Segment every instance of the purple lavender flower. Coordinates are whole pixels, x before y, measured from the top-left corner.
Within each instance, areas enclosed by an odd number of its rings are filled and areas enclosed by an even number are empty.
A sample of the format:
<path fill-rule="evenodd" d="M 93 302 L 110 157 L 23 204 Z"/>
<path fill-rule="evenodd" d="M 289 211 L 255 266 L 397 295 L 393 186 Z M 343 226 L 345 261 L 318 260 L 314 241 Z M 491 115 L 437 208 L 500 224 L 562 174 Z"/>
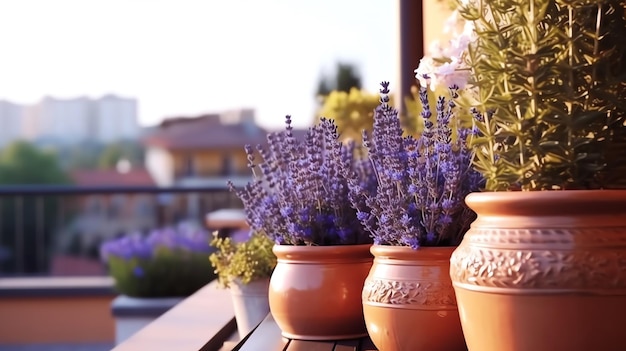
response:
<path fill-rule="evenodd" d="M 357 209 L 352 208 L 350 187 L 369 189 L 374 188 L 375 174 L 364 163 L 363 153 L 353 144 L 342 144 L 338 139 L 337 127 L 332 120 L 322 118 L 319 123 L 309 129 L 303 141 L 296 140 L 292 133 L 291 118 L 287 115 L 285 131 L 269 134 L 267 138 L 268 148 L 256 147 L 263 161 L 256 165 L 262 171 L 260 175 L 254 173 L 254 180 L 241 189 L 231 188 L 241 200 L 249 223 L 253 230 L 266 233 L 276 244 L 303 245 L 336 245 L 369 243 L 371 240 L 362 222 L 357 219 Z M 253 152 L 247 147 L 246 151 L 249 155 Z"/>
<path fill-rule="evenodd" d="M 133 270 L 133 275 L 138 278 L 145 276 L 145 272 L 143 268 L 140 266 L 136 266 Z"/>
<path fill-rule="evenodd" d="M 131 233 L 122 237 L 104 242 L 100 247 L 100 257 L 106 263 L 112 255 L 113 256 L 127 260 L 137 259 L 146 260 L 153 259 L 160 250 L 166 250 L 170 252 L 185 253 L 211 253 L 213 249 L 210 245 L 211 238 L 209 233 L 204 230 L 192 228 L 165 228 L 154 230 L 147 235 L 140 233 Z"/>
<path fill-rule="evenodd" d="M 464 197 L 471 192 L 478 191 L 484 182 L 482 176 L 471 167 L 472 153 L 467 144 L 467 137 L 476 132 L 460 126 L 456 118 L 454 98 L 458 96 L 456 87 L 451 88 L 451 100 L 438 97 L 434 114 L 430 109 L 426 88 L 421 88 L 419 96 L 423 107 L 421 115 L 424 127 L 419 139 L 403 135 L 397 111 L 388 105 L 389 83 L 383 81 L 381 91 L 381 103 L 375 111 L 373 130 L 371 136 L 364 133 L 363 138 L 372 170 L 375 174 L 376 189 L 359 187 L 348 179 L 350 199 L 358 214 L 358 219 L 371 234 L 375 244 L 408 246 L 416 250 L 420 246 L 438 246 L 457 245 L 473 219 L 475 214 L 464 205 Z"/>

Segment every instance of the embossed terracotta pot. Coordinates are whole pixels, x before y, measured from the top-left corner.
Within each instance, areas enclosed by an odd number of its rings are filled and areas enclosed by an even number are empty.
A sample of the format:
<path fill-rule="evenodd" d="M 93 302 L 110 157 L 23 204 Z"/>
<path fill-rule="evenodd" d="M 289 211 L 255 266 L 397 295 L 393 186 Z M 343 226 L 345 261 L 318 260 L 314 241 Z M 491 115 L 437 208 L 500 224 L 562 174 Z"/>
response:
<path fill-rule="evenodd" d="M 406 247 L 373 245 L 371 249 L 375 261 L 364 285 L 362 297 L 365 320 L 370 337 L 380 351 L 462 351 L 466 349 L 451 281 L 449 276 L 450 258 L 454 247 L 429 247 L 416 250 Z"/>
<path fill-rule="evenodd" d="M 370 245 L 305 246 L 274 245 L 273 250 L 277 257 L 277 264 L 270 280 L 269 298 L 270 310 L 284 337 L 297 339 L 316 340 L 350 339 L 367 335 L 363 315 L 361 300 L 361 293 L 365 279 L 372 265 L 373 258 L 369 251 Z"/>
<path fill-rule="evenodd" d="M 584 190 L 562 191 L 483 193 L 470 194 L 466 199 L 467 204 L 479 215 L 451 258 L 451 275 L 457 298 L 464 334 L 470 351 L 587 351 L 591 350 L 626 351 L 626 191 L 614 190 L 582 191 Z"/>

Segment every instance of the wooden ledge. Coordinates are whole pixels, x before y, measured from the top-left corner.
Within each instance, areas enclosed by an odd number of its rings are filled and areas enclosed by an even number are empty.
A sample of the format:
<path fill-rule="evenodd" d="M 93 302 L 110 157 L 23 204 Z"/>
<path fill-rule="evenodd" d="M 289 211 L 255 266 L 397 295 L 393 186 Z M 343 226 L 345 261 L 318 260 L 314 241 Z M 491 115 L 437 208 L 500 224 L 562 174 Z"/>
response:
<path fill-rule="evenodd" d="M 206 224 L 208 228 L 217 229 L 249 229 L 249 226 L 246 221 L 246 216 L 244 210 L 240 209 L 229 208 L 227 209 L 222 209 L 211 212 L 206 215 Z"/>
<path fill-rule="evenodd" d="M 113 349 L 112 351 L 135 351 L 139 350 L 162 351 L 178 350 L 183 351 L 217 351 L 228 338 L 236 332 L 236 325 L 231 297 L 229 290 L 217 288 L 217 281 L 213 281 L 192 295 L 181 302 L 150 324 Z"/>
<path fill-rule="evenodd" d="M 112 277 L 26 277 L 24 278 L 0 278 L 0 297 L 65 297 L 88 296 L 116 296 Z"/>
<path fill-rule="evenodd" d="M 152 317 L 157 318 L 184 300 L 184 297 L 152 298 L 137 298 L 124 295 L 120 295 L 115 298 L 111 304 L 111 312 L 114 317 Z"/>

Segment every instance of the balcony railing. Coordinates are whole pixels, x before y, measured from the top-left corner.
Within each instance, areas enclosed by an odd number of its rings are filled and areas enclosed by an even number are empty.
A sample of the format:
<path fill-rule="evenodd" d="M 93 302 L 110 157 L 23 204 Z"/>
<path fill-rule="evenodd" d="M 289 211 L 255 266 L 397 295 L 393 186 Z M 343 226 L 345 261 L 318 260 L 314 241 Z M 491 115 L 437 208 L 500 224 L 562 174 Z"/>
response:
<path fill-rule="evenodd" d="M 183 223 L 204 226 L 204 217 L 207 213 L 224 208 L 241 208 L 240 200 L 223 185 L 172 187 L 86 187 L 64 186 L 0 186 L 0 276 L 83 275 L 98 274 L 93 270 L 75 270 L 82 263 L 87 268 L 89 262 L 97 265 L 98 247 L 102 241 L 131 231 L 146 231 L 151 229 Z M 67 265 L 74 270 L 67 270 Z"/>

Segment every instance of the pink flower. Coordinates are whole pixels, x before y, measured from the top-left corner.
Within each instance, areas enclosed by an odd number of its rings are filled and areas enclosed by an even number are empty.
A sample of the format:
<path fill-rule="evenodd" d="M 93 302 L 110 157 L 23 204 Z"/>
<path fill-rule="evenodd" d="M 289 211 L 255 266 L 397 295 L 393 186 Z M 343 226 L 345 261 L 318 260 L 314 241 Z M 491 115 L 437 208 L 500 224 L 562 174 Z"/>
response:
<path fill-rule="evenodd" d="M 447 62 L 438 67 L 431 80 L 431 90 L 435 90 L 437 86 L 447 88 L 455 86 L 459 89 L 463 89 L 467 83 L 469 76 L 469 70 L 461 66 L 458 60 L 453 59 L 451 62 Z"/>

